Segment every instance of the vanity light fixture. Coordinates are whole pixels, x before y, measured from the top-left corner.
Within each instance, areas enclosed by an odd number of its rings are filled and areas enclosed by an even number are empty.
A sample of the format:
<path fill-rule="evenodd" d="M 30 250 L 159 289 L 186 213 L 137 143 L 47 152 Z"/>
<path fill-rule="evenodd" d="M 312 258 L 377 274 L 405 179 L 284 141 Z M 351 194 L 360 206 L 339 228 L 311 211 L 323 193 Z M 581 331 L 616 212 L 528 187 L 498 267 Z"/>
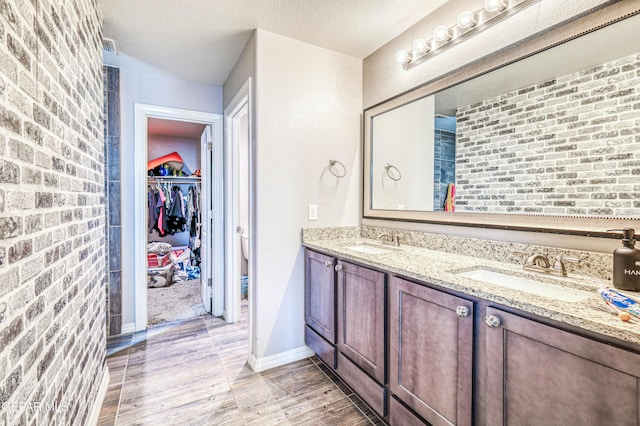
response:
<path fill-rule="evenodd" d="M 470 11 L 464 11 L 460 13 L 457 19 L 457 25 L 459 29 L 465 30 L 469 29 L 475 26 L 477 23 L 476 17 L 474 13 Z"/>
<path fill-rule="evenodd" d="M 417 38 L 419 39 L 414 40 L 412 47 L 413 47 L 413 53 L 416 54 L 421 55 L 425 53 L 429 50 L 429 46 L 425 40 L 421 38 Z"/>
<path fill-rule="evenodd" d="M 405 50 L 400 50 L 396 53 L 395 60 L 400 64 L 404 64 L 402 65 L 409 63 L 411 58 L 410 59 L 409 53 Z"/>
<path fill-rule="evenodd" d="M 492 13 L 493 12 L 500 12 L 505 10 L 509 5 L 509 4 L 508 0 L 485 0 L 484 5 L 484 9 L 488 12 Z"/>
<path fill-rule="evenodd" d="M 469 11 L 464 11 L 459 14 L 456 25 L 449 27 L 442 25 L 435 27 L 431 41 L 419 38 L 412 43 L 412 50 L 399 50 L 395 56 L 395 60 L 406 70 L 423 62 L 427 59 L 441 52 L 490 27 L 525 8 L 542 0 L 484 0 L 484 8 L 475 12 Z"/>
<path fill-rule="evenodd" d="M 433 32 L 433 36 L 434 40 L 440 43 L 448 42 L 451 38 L 451 34 L 448 28 L 444 25 L 440 25 L 435 28 Z"/>

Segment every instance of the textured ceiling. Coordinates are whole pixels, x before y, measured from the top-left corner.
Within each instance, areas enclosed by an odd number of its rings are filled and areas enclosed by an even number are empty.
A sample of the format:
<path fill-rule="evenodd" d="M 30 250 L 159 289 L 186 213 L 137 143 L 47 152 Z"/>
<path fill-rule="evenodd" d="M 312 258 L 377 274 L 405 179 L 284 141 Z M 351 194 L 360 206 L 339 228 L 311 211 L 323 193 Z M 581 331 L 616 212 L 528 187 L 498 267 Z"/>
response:
<path fill-rule="evenodd" d="M 98 0 L 104 19 L 104 37 L 115 39 L 118 51 L 141 60 L 186 80 L 222 86 L 254 29 L 258 28 L 359 58 L 364 58 L 443 4 L 448 0 L 134 0 Z"/>

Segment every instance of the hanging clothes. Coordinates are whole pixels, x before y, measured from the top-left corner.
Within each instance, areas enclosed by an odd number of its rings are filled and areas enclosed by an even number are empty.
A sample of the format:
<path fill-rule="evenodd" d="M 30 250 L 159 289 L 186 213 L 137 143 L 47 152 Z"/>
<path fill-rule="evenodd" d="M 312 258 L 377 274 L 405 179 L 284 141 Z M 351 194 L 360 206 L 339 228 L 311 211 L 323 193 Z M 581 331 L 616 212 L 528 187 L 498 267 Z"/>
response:
<path fill-rule="evenodd" d="M 156 205 L 158 209 L 158 220 L 156 228 L 155 228 L 160 236 L 163 237 L 167 234 L 166 211 L 166 207 L 165 205 L 166 201 L 166 197 L 164 191 L 158 191 L 158 196 Z"/>
<path fill-rule="evenodd" d="M 186 229 L 186 222 L 184 206 L 183 194 L 178 186 L 172 186 L 170 200 L 170 206 L 167 211 L 167 232 L 174 234 L 180 232 L 184 232 Z"/>
<path fill-rule="evenodd" d="M 156 191 L 150 186 L 148 186 L 148 206 L 147 204 L 148 210 L 148 232 L 151 234 L 158 220 L 158 212 L 156 208 Z"/>

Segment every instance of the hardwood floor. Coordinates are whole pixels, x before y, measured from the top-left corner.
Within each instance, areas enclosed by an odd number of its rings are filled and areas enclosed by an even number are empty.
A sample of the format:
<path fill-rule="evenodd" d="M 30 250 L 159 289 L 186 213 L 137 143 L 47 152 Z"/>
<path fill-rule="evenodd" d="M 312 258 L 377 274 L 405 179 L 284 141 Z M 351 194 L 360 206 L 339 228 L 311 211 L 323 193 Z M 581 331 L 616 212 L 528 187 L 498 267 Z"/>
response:
<path fill-rule="evenodd" d="M 227 324 L 222 320 L 206 315 L 191 320 L 155 325 L 144 332 L 108 339 L 108 360 L 110 383 L 100 416 L 98 425 L 270 425 L 274 424 L 297 425 L 360 425 L 383 424 L 350 389 L 346 386 L 317 358 L 311 358 L 260 373 L 253 372 L 246 361 L 247 353 L 247 324 L 246 317 L 239 323 Z"/>

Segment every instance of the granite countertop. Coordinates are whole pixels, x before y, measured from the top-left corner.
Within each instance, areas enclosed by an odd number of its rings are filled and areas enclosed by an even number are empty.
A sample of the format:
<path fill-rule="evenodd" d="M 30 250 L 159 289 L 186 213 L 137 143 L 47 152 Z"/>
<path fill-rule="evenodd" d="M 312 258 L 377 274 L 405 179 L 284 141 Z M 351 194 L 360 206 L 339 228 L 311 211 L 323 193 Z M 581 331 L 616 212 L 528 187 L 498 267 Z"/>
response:
<path fill-rule="evenodd" d="M 361 238 L 338 238 L 318 239 L 304 238 L 302 243 L 305 247 L 336 256 L 345 261 L 352 261 L 413 279 L 434 284 L 444 289 L 448 289 L 567 324 L 593 332 L 616 338 L 626 342 L 640 345 L 640 321 L 633 318 L 631 322 L 623 322 L 614 314 L 608 311 L 604 302 L 597 293 L 597 288 L 610 283 L 598 278 L 571 274 L 567 277 L 552 276 L 523 270 L 521 266 L 512 264 L 407 245 L 398 247 L 381 245 L 378 241 Z M 566 302 L 496 285 L 457 275 L 461 272 L 469 271 L 475 269 L 490 270 L 558 285 L 591 293 L 587 299 L 577 302 Z M 362 244 L 384 248 L 390 251 L 380 254 L 365 253 L 346 248 Z"/>

